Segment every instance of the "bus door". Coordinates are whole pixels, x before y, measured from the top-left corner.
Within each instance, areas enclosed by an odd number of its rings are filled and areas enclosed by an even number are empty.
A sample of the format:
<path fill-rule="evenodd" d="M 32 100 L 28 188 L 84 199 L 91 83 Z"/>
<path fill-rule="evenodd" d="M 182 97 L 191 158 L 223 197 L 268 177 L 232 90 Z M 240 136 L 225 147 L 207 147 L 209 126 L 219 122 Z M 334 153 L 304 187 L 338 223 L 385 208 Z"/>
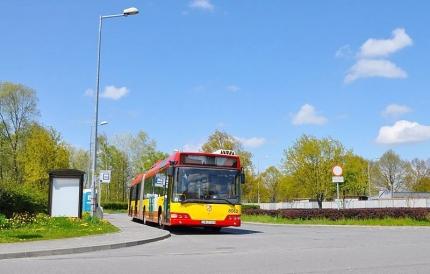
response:
<path fill-rule="evenodd" d="M 170 209 L 171 191 L 172 187 L 171 187 L 173 184 L 173 177 L 166 174 L 166 176 L 164 188 L 164 213 L 165 211 L 164 219 L 166 222 L 170 222 Z"/>
<path fill-rule="evenodd" d="M 144 214 L 143 210 L 143 206 L 144 202 L 143 204 L 144 192 L 145 194 L 144 190 L 145 186 L 144 185 L 145 180 L 145 176 L 144 174 L 142 180 L 140 184 L 141 186 L 139 196 L 139 216 L 142 216 L 142 220 L 144 218 L 143 214 Z"/>

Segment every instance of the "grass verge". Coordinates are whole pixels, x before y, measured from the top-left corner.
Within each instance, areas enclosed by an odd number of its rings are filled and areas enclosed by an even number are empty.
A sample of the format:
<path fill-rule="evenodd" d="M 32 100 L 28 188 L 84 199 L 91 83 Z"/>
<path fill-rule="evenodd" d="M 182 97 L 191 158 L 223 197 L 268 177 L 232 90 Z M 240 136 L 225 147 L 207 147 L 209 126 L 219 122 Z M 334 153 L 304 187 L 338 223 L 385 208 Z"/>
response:
<path fill-rule="evenodd" d="M 12 218 L 10 224 L 0 229 L 0 243 L 22 242 L 26 241 L 43 240 L 57 239 L 93 235 L 107 233 L 117 232 L 119 229 L 109 223 L 108 221 L 104 220 L 94 219 L 88 216 L 82 219 L 62 217 L 51 218 L 45 215 L 39 215 L 30 222 L 14 223 L 12 222 L 17 222 Z"/>
<path fill-rule="evenodd" d="M 390 226 L 430 226 L 430 220 L 417 220 L 410 218 L 395 218 L 373 219 L 342 219 L 338 220 L 322 219 L 291 219 L 275 217 L 264 215 L 242 215 L 241 220 L 245 222 L 272 223 L 270 224 L 293 224 L 316 225 L 349 225 Z"/>

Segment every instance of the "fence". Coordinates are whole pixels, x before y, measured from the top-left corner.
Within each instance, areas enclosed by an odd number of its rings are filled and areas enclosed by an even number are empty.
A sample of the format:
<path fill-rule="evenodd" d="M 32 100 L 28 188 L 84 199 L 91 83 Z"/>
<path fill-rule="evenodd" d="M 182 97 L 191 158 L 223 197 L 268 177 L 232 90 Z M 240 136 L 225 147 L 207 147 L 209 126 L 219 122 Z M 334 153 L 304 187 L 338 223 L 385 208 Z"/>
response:
<path fill-rule="evenodd" d="M 322 208 L 334 209 L 341 208 L 349 209 L 356 208 L 397 208 L 401 207 L 412 208 L 430 208 L 430 199 L 408 198 L 410 199 L 388 199 L 370 200 L 342 199 L 330 202 L 322 202 Z M 305 201 L 284 202 L 276 203 L 259 203 L 261 209 L 273 210 L 280 209 L 307 209 L 318 208 L 318 202 L 309 201 L 305 200 Z"/>

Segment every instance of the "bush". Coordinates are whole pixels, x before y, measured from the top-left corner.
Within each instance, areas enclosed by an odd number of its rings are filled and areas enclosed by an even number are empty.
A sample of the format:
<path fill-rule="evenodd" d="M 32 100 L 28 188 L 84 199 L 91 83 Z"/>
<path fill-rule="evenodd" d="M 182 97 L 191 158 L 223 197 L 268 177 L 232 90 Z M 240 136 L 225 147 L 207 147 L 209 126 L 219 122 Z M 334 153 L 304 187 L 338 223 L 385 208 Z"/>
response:
<path fill-rule="evenodd" d="M 21 186 L 17 186 L 11 187 L 0 186 L 0 213 L 5 215 L 8 218 L 12 218 L 13 214 L 26 213 L 32 214 L 43 213 L 47 213 L 48 206 L 47 195 L 38 192 L 33 189 L 28 189 Z"/>
<path fill-rule="evenodd" d="M 0 215 L 0 230 L 9 228 L 10 226 L 8 220 L 5 215 L 1 214 Z"/>
<path fill-rule="evenodd" d="M 250 209 L 260 209 L 260 206 L 256 204 L 243 204 L 241 207 L 243 212 L 244 211 Z"/>
<path fill-rule="evenodd" d="M 106 203 L 102 203 L 102 205 L 103 209 L 116 210 L 126 210 L 128 209 L 128 205 L 127 202 L 104 202 Z"/>
<path fill-rule="evenodd" d="M 251 209 L 243 210 L 243 213 L 249 215 L 267 215 L 273 217 L 292 219 L 300 219 L 304 220 L 315 219 L 328 219 L 332 220 L 349 219 L 373 219 L 396 218 L 409 218 L 417 220 L 429 220 L 430 213 L 430 209 L 424 208 L 368 208 L 366 209 L 343 209 L 339 210 L 335 209 L 283 209 L 273 210 Z"/>

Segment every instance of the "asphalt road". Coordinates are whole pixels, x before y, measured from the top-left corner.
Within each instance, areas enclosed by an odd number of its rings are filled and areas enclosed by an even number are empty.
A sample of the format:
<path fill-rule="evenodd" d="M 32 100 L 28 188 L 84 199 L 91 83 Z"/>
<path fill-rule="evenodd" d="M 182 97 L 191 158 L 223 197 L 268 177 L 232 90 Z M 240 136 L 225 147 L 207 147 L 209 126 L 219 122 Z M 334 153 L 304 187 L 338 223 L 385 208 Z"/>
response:
<path fill-rule="evenodd" d="M 158 242 L 135 247 L 81 254 L 34 258 L 26 258 L 0 261 L 0 273 L 101 273 L 105 274 L 112 273 L 430 273 L 430 228 L 392 228 L 301 226 L 255 225 L 247 224 L 237 229 L 229 228 L 218 234 L 207 233 L 199 229 L 173 230 L 171 238 Z"/>

